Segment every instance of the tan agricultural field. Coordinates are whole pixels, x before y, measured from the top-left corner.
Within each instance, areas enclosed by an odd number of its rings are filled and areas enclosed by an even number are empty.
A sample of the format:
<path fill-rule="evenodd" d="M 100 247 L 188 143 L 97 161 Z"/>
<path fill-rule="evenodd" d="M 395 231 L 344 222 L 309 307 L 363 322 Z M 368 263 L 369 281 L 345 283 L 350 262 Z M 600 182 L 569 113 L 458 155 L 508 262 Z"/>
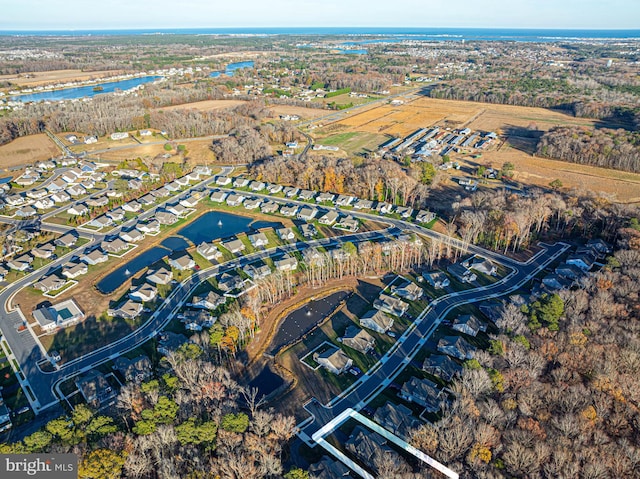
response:
<path fill-rule="evenodd" d="M 545 109 L 449 100 L 434 99 L 426 97 L 421 97 L 401 105 L 387 104 L 358 113 L 336 123 L 358 130 L 374 133 L 382 133 L 397 136 L 405 136 L 418 129 L 437 124 L 454 128 L 466 126 L 473 129 L 501 132 L 500 130 L 508 126 L 527 127 L 534 123 L 540 130 L 546 130 L 558 124 L 593 126 L 593 120 L 576 118 L 559 112 Z"/>
<path fill-rule="evenodd" d="M 17 75 L 13 74 L 9 75 L 0 75 L 0 81 L 7 81 L 19 86 L 35 86 L 61 82 L 80 81 L 111 77 L 123 73 L 123 71 L 114 70 L 96 71 L 85 71 L 72 69 L 70 70 L 60 70 L 26 73 Z"/>
<path fill-rule="evenodd" d="M 212 111 L 221 109 L 232 108 L 246 103 L 246 100 L 207 100 L 203 101 L 183 104 L 160 108 L 161 110 L 195 109 L 199 111 Z M 268 107 L 276 118 L 280 115 L 297 115 L 303 119 L 314 119 L 331 113 L 331 111 L 317 108 L 308 108 L 296 106 L 282 105 L 269 105 Z"/>
<path fill-rule="evenodd" d="M 58 156 L 62 153 L 56 146 L 45 134 L 37 134 L 19 138 L 7 144 L 0 146 L 0 168 L 8 168 L 22 165 L 31 164 Z"/>

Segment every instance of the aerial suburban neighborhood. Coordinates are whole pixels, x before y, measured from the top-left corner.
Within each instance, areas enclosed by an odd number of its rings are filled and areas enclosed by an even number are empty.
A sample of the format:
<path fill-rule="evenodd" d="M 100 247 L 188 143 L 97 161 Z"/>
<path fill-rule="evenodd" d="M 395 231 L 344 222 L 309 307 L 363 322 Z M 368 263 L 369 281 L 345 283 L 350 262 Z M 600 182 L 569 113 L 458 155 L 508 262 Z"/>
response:
<path fill-rule="evenodd" d="M 637 477 L 640 392 L 638 385 L 638 267 L 640 263 L 638 35 L 600 32 L 544 35 L 531 31 L 448 29 L 387 32 L 374 29 L 316 32 L 303 28 L 290 31 L 193 31 L 0 34 L 0 398 L 0 446 L 3 454 L 75 454 L 79 478 L 333 479 Z M 135 1 L 124 14 L 139 16 Z M 255 13 L 255 3 L 235 7 Z"/>

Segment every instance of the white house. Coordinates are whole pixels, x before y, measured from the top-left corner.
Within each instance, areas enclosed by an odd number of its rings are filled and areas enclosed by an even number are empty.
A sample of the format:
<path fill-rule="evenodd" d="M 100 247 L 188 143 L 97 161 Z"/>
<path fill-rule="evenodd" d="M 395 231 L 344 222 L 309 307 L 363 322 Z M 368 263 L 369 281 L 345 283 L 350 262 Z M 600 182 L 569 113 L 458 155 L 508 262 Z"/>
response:
<path fill-rule="evenodd" d="M 260 232 L 255 234 L 249 235 L 249 239 L 252 245 L 257 248 L 267 246 L 269 242 L 268 239 L 264 233 Z"/>
<path fill-rule="evenodd" d="M 217 260 L 223 256 L 222 252 L 212 243 L 202 242 L 196 249 L 198 253 L 202 255 L 205 259 L 210 260 Z"/>
<path fill-rule="evenodd" d="M 188 253 L 182 252 L 169 258 L 169 264 L 174 268 L 181 271 L 186 270 L 192 269 L 196 266 L 195 262 Z"/>
<path fill-rule="evenodd" d="M 129 296 L 132 300 L 136 301 L 147 302 L 151 301 L 155 299 L 157 295 L 157 288 L 152 284 L 146 282 L 136 287 L 135 287 L 130 291 Z"/>

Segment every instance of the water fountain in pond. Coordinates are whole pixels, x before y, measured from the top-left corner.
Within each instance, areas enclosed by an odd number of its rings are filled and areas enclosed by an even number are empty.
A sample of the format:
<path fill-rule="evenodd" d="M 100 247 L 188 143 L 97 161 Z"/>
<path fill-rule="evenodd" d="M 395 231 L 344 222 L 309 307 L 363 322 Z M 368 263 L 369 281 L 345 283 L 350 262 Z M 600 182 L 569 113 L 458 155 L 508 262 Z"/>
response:
<path fill-rule="evenodd" d="M 223 226 L 221 225 L 223 224 L 221 220 L 218 220 L 218 221 L 217 225 L 219 226 Z"/>
<path fill-rule="evenodd" d="M 130 276 L 131 274 L 131 273 L 128 268 L 127 270 L 126 268 L 125 273 L 126 276 Z"/>

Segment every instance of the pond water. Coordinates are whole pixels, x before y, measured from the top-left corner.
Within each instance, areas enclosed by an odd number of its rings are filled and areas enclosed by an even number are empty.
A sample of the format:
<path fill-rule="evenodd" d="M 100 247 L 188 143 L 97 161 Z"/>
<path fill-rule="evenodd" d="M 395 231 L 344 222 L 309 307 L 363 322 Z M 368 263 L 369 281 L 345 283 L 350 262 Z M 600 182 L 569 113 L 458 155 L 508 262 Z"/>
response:
<path fill-rule="evenodd" d="M 271 343 L 269 354 L 274 355 L 283 347 L 292 343 L 311 330 L 339 305 L 343 301 L 349 296 L 349 292 L 339 291 L 323 298 L 311 301 L 288 315 L 280 324 L 278 331 Z"/>
<path fill-rule="evenodd" d="M 278 228 L 283 227 L 281 223 L 275 222 L 255 221 L 251 218 L 218 211 L 211 211 L 204 214 L 188 225 L 178 231 L 178 235 L 182 236 L 191 241 L 194 245 L 198 245 L 203 242 L 207 242 L 235 235 L 241 233 L 268 227 Z"/>
<path fill-rule="evenodd" d="M 257 388 L 258 392 L 258 399 L 271 393 L 284 384 L 284 381 L 282 377 L 272 371 L 269 366 L 265 366 L 265 368 L 247 385 L 251 388 Z"/>
<path fill-rule="evenodd" d="M 100 94 L 111 93 L 117 90 L 128 90 L 142 84 L 150 83 L 162 77 L 159 76 L 146 76 L 144 77 L 134 78 L 125 80 L 96 84 L 80 87 L 68 88 L 60 90 L 39 92 L 11 97 L 11 100 L 26 102 L 53 101 L 77 99 L 87 97 L 92 97 Z M 94 87 L 98 86 L 102 87 L 102 91 L 94 91 Z"/>
<path fill-rule="evenodd" d="M 244 62 L 229 63 L 225 68 L 225 72 L 217 71 L 210 73 L 209 77 L 218 77 L 224 74 L 228 76 L 233 76 L 234 72 L 239 69 L 244 68 L 253 68 L 255 62 L 251 61 L 242 61 Z"/>
<path fill-rule="evenodd" d="M 368 54 L 368 50 L 364 49 L 338 49 L 337 51 L 341 54 L 363 55 L 364 55 Z"/>

